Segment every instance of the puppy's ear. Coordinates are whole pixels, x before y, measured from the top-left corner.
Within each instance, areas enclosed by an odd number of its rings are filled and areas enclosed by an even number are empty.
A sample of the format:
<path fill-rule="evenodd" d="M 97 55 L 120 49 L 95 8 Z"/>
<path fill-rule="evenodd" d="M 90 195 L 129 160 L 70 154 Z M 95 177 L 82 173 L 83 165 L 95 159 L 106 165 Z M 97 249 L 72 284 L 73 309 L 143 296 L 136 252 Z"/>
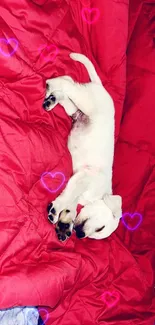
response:
<path fill-rule="evenodd" d="M 104 194 L 103 200 L 105 204 L 109 207 L 113 214 L 116 218 L 121 218 L 122 216 L 122 200 L 121 196 L 117 195 L 112 195 L 106 194 L 105 196 Z"/>

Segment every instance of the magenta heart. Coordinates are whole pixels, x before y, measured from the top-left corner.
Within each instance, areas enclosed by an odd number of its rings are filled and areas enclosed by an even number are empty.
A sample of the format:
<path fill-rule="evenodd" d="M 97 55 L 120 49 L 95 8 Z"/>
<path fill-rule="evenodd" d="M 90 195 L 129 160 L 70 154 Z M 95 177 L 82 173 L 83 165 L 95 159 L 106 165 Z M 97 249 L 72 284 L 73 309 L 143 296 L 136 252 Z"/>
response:
<path fill-rule="evenodd" d="M 136 212 L 132 214 L 130 213 L 125 213 L 123 214 L 121 219 L 123 223 L 127 228 L 127 229 L 132 230 L 138 229 L 137 228 L 140 224 L 142 221 L 142 215 L 139 213 Z M 130 217 L 133 221 L 134 217 L 136 220 L 137 218 L 136 223 L 134 226 L 128 226 L 127 221 L 127 217 Z"/>
<path fill-rule="evenodd" d="M 13 55 L 17 49 L 18 45 L 18 41 L 14 38 L 6 39 L 4 38 L 0 38 L 0 53 L 6 57 L 9 57 Z M 9 51 L 8 44 L 9 45 L 14 49 L 10 52 Z M 5 48 L 2 49 L 2 45 L 4 47 L 5 45 L 7 52 L 3 49 Z M 8 52 L 10 53 L 7 53 Z"/>
<path fill-rule="evenodd" d="M 119 293 L 116 291 L 111 292 L 109 291 L 105 291 L 102 295 L 101 297 L 102 299 L 108 307 L 112 307 L 113 306 L 119 301 L 120 297 Z"/>
<path fill-rule="evenodd" d="M 92 9 L 87 8 L 83 8 L 81 12 L 82 17 L 84 21 L 85 21 L 89 24 L 91 24 L 97 21 L 100 15 L 100 12 L 98 8 L 90 8 Z"/>
<path fill-rule="evenodd" d="M 41 176 L 41 181 L 43 185 L 49 192 L 54 193 L 58 191 L 63 185 L 65 181 L 65 175 L 61 172 L 57 172 L 53 173 L 49 172 L 44 172 Z M 59 175 L 60 177 L 61 175 L 61 182 L 57 188 L 53 189 L 49 188 L 50 187 L 46 184 L 47 180 L 44 180 L 43 177 L 47 175 L 47 174 L 50 175 L 51 179 L 52 177 L 52 180 L 57 178 L 55 177 Z"/>
<path fill-rule="evenodd" d="M 41 54 L 41 57 L 46 61 L 54 61 L 54 60 L 59 52 L 59 50 L 56 45 L 52 44 L 48 46 L 44 45 L 40 46 L 39 50 Z"/>
<path fill-rule="evenodd" d="M 43 325 L 45 324 L 49 317 L 49 315 L 48 311 L 44 308 L 40 308 L 40 310 L 38 307 L 38 312 L 41 313 L 39 312 L 43 310 L 44 312 L 45 310 L 46 318 L 43 323 Z M 32 325 L 33 325 L 33 324 L 32 323 Z"/>

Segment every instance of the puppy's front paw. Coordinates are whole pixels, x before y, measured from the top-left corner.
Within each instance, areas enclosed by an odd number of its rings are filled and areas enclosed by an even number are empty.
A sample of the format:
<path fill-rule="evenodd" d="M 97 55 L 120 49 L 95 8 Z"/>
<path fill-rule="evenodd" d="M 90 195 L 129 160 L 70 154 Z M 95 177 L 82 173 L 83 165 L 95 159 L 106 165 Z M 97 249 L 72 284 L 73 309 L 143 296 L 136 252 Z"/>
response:
<path fill-rule="evenodd" d="M 58 221 L 58 217 L 56 209 L 55 209 L 53 204 L 51 201 L 50 205 L 49 203 L 47 207 L 48 217 L 49 221 L 54 224 Z"/>
<path fill-rule="evenodd" d="M 74 220 L 76 216 L 76 212 L 72 211 L 71 211 L 68 209 L 64 210 L 63 209 L 59 215 L 59 220 L 57 224 L 55 229 L 59 240 L 61 241 L 65 241 L 69 236 L 70 238 L 73 228 L 73 220 Z"/>

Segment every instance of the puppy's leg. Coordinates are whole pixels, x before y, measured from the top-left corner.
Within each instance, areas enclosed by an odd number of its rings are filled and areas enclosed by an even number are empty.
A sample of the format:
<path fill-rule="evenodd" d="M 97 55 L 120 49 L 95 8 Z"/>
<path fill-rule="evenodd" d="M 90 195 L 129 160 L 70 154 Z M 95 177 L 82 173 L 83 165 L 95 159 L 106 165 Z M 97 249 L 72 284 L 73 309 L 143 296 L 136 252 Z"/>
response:
<path fill-rule="evenodd" d="M 84 113 L 85 115 L 90 116 L 94 113 L 94 104 L 92 100 L 92 93 L 91 95 L 89 84 L 80 84 L 67 81 L 69 80 L 64 80 L 66 81 L 62 84 L 63 89 L 63 93 L 74 103 L 75 107 L 76 107 Z"/>
<path fill-rule="evenodd" d="M 78 200 L 78 198 L 87 187 L 88 187 L 89 181 L 90 176 L 88 171 L 81 171 L 79 172 L 78 172 L 72 176 L 62 194 L 57 197 L 55 201 L 51 203 L 48 207 L 48 218 L 51 222 L 55 224 L 58 220 L 59 221 L 56 228 L 56 231 L 58 235 L 60 240 L 65 240 L 67 235 L 67 232 L 72 232 L 73 226 L 73 221 L 75 220 L 76 214 L 76 208 Z"/>
<path fill-rule="evenodd" d="M 72 116 L 77 110 L 77 108 L 72 101 L 68 98 L 69 99 L 64 99 L 59 101 L 59 102 L 64 108 L 66 112 L 69 116 Z"/>

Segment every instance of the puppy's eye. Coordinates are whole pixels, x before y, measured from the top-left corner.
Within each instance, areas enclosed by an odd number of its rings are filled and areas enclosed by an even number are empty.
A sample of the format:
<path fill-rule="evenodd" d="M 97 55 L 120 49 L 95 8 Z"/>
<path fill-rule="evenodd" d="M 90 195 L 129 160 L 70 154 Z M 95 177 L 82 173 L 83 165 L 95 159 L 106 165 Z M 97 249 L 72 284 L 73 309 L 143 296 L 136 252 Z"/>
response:
<path fill-rule="evenodd" d="M 102 227 L 97 229 L 96 232 L 100 232 L 101 230 L 105 228 L 105 226 Z"/>
<path fill-rule="evenodd" d="M 49 90 L 49 85 L 50 84 L 46 83 L 46 90 Z"/>

